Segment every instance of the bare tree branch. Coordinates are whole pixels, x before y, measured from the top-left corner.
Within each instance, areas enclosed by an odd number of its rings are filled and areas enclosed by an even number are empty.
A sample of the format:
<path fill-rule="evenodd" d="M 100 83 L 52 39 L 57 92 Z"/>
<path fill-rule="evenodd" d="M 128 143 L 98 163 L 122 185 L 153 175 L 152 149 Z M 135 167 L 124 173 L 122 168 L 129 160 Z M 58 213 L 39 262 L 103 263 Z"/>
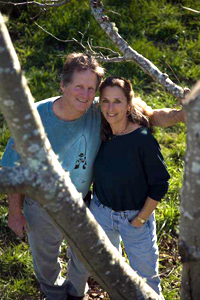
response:
<path fill-rule="evenodd" d="M 90 26 L 90 22 L 88 22 L 87 27 L 84 32 L 85 33 L 83 33 L 79 31 L 77 32 L 83 37 L 81 39 L 81 43 L 83 43 L 83 38 L 84 40 L 85 35 L 87 32 Z"/>
<path fill-rule="evenodd" d="M 36 25 L 45 32 L 50 35 L 58 41 L 67 43 L 74 42 L 80 45 L 84 50 L 84 51 L 89 52 L 97 58 L 101 62 L 109 63 L 118 62 L 122 62 L 133 61 L 141 67 L 143 71 L 152 77 L 156 82 L 160 84 L 169 92 L 180 100 L 184 99 L 185 95 L 189 90 L 188 88 L 183 88 L 179 86 L 172 81 L 166 73 L 162 73 L 153 63 L 141 55 L 136 51 L 130 47 L 127 43 L 118 33 L 118 29 L 115 24 L 110 22 L 109 18 L 104 14 L 105 9 L 102 2 L 94 0 L 92 1 L 90 0 L 89 3 L 93 14 L 99 24 L 109 37 L 124 55 L 121 57 L 110 57 L 110 55 L 106 56 L 100 52 L 98 53 L 94 50 L 95 48 L 88 39 L 87 43 L 90 51 L 83 44 L 83 39 L 85 35 L 85 31 L 82 35 L 82 38 L 80 42 L 77 39 L 73 38 L 69 40 L 63 40 L 58 38 L 46 30 L 41 26 L 35 22 Z M 50 0 L 45 2 L 51 2 L 51 4 L 43 4 L 33 1 L 25 2 L 31 4 L 36 4 L 43 7 L 52 6 L 60 6 L 65 4 L 69 1 Z M 98 49 L 102 49 L 107 51 L 112 49 L 100 47 Z M 10 4 L 17 5 L 25 3 L 18 3 L 8 2 Z M 0 1 L 0 3 L 6 3 L 1 1 Z M 54 4 L 58 1 L 59 3 Z"/>
<path fill-rule="evenodd" d="M 45 1 L 47 2 L 43 4 L 35 1 L 29 1 L 17 3 L 11 2 L 12 1 L 7 2 L 3 1 L 0 1 L 1 4 L 13 5 L 14 6 L 25 5 L 29 4 L 31 5 L 35 5 L 43 8 L 52 7 L 58 7 L 68 3 L 70 0 L 61 1 L 57 0 L 47 0 L 49 1 Z M 59 3 L 56 3 L 57 2 Z"/>
<path fill-rule="evenodd" d="M 25 186 L 27 187 L 31 185 L 28 184 L 28 182 L 26 179 L 22 168 L 18 166 L 19 167 L 11 168 L 6 168 L 0 169 L 0 193 L 5 193 L 12 192 L 19 193 L 19 192 L 24 190 Z M 31 181 L 33 178 L 32 176 Z"/>
<path fill-rule="evenodd" d="M 185 95 L 188 91 L 188 89 L 184 89 L 176 84 L 170 80 L 167 74 L 161 72 L 153 63 L 131 48 L 123 38 L 119 35 L 118 30 L 114 23 L 111 23 L 108 17 L 104 14 L 103 9 L 103 4 L 99 5 L 99 1 L 92 1 L 90 0 L 89 3 L 93 14 L 95 18 L 101 27 L 108 36 L 119 49 L 122 52 L 125 59 L 133 61 L 141 67 L 143 71 L 151 76 L 156 82 L 160 84 L 169 92 L 180 100 L 184 99 Z M 107 63 L 109 60 L 107 58 Z"/>
<path fill-rule="evenodd" d="M 190 11 L 195 13 L 200 14 L 200 11 L 195 10 L 184 6 L 182 6 L 182 8 Z"/>
<path fill-rule="evenodd" d="M 160 298 L 130 267 L 128 264 L 124 264 L 123 259 L 117 250 L 111 243 L 101 228 L 97 223 L 91 213 L 86 207 L 71 181 L 68 174 L 63 170 L 51 148 L 50 144 L 45 135 L 39 115 L 33 104 L 33 99 L 26 85 L 26 82 L 22 74 L 18 60 L 1 15 L 0 16 L 0 101 L 4 115 L 8 123 L 15 140 L 16 148 L 22 158 L 24 172 L 30 172 L 37 175 L 36 180 L 32 182 L 32 189 L 27 189 L 26 194 L 32 194 L 37 201 L 42 205 L 66 238 L 68 243 L 72 247 L 79 258 L 85 265 L 89 272 L 110 295 L 112 299 L 123 300 L 135 299 L 142 300 L 150 299 L 155 300 Z"/>
<path fill-rule="evenodd" d="M 109 56 L 112 55 L 117 55 L 119 58 L 120 54 L 119 53 L 109 48 L 100 46 L 96 46 L 92 45 L 92 43 L 93 39 L 89 37 L 87 42 L 90 50 L 93 55 L 95 55 L 95 56 L 99 61 L 102 57 L 102 59 L 108 59 L 109 61 Z M 102 55 L 100 57 L 99 52 L 98 54 L 95 50 L 94 52 L 94 49 L 99 49 L 104 50 L 108 52 L 110 52 L 110 54 L 105 57 L 106 56 Z"/>
<path fill-rule="evenodd" d="M 81 46 L 85 51 L 86 49 L 86 47 L 81 43 L 83 42 L 80 42 L 74 38 L 73 38 L 70 40 L 64 40 L 60 39 L 45 29 L 40 25 L 36 22 L 34 22 L 38 27 L 46 33 L 51 36 L 57 40 L 61 42 L 67 43 L 74 42 Z"/>
<path fill-rule="evenodd" d="M 132 61 L 132 59 L 128 59 L 123 56 L 124 57 L 113 57 L 111 58 L 103 56 L 97 55 L 96 54 L 96 58 L 101 62 L 110 63 L 115 63 L 128 62 Z"/>
<path fill-rule="evenodd" d="M 119 16 L 121 16 L 121 14 L 112 10 L 108 10 L 104 9 L 104 11 L 110 13 L 115 14 Z"/>
<path fill-rule="evenodd" d="M 160 84 L 169 92 L 180 100 L 184 99 L 185 95 L 190 90 L 187 88 L 183 88 L 172 82 L 167 74 L 163 73 L 150 61 L 141 55 L 136 51 L 130 47 L 127 43 L 118 33 L 118 29 L 115 24 L 110 22 L 109 18 L 104 14 L 105 9 L 102 2 L 98 0 L 90 0 L 89 3 L 93 14 L 95 18 L 99 24 L 109 37 L 119 49 L 123 53 L 123 57 L 114 57 L 106 56 L 101 53 L 97 53 L 93 50 L 95 46 L 92 46 L 88 40 L 88 44 L 89 50 L 99 61 L 108 63 L 111 62 L 120 62 L 133 61 L 141 67 L 143 71 L 152 77 L 156 82 Z M 57 7 L 65 4 L 69 2 L 70 0 L 63 1 L 59 0 L 50 0 L 43 4 L 34 1 L 30 1 L 23 3 L 17 3 L 0 1 L 0 3 L 4 3 L 15 5 L 32 4 L 37 5 L 41 7 Z M 45 29 L 35 22 L 37 26 L 60 42 L 75 42 L 81 46 L 84 50 L 88 52 L 87 48 L 83 45 L 82 41 L 85 34 L 82 34 L 81 43 L 74 38 L 70 40 L 62 40 L 56 37 Z M 190 8 L 182 7 L 190 10 Z M 199 11 L 191 11 L 198 12 Z"/>

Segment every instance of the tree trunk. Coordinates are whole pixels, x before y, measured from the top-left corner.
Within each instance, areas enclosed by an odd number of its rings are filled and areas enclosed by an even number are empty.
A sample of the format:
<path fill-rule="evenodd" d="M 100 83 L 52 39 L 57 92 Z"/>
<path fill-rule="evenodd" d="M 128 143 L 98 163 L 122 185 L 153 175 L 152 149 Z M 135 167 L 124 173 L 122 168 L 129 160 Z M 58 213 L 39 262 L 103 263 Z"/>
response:
<path fill-rule="evenodd" d="M 181 258 L 183 263 L 182 280 L 181 300 L 200 300 L 200 220 L 200 208 L 199 204 L 200 190 L 200 82 L 196 84 L 196 85 L 186 100 L 184 101 L 187 118 L 187 148 L 185 160 L 186 163 L 185 168 L 184 180 L 181 197 L 181 212 L 180 231 L 179 246 Z"/>

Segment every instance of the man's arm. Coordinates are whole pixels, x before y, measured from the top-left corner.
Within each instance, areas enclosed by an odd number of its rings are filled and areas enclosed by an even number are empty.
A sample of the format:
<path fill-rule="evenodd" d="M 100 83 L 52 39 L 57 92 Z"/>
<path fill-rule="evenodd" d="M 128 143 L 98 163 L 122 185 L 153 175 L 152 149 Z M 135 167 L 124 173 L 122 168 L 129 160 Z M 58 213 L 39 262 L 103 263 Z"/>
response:
<path fill-rule="evenodd" d="M 9 210 L 8 225 L 15 233 L 17 235 L 22 238 L 24 235 L 24 230 L 27 231 L 28 231 L 28 227 L 26 219 L 22 212 L 22 208 L 24 200 L 24 195 L 20 194 L 8 194 L 9 204 Z"/>
<path fill-rule="evenodd" d="M 185 123 L 186 121 L 186 117 L 185 113 L 183 109 L 181 110 L 164 108 L 162 109 L 156 109 L 152 111 L 152 115 L 150 119 L 151 122 L 153 126 L 167 127 L 170 126 L 174 125 L 179 122 L 181 122 Z"/>

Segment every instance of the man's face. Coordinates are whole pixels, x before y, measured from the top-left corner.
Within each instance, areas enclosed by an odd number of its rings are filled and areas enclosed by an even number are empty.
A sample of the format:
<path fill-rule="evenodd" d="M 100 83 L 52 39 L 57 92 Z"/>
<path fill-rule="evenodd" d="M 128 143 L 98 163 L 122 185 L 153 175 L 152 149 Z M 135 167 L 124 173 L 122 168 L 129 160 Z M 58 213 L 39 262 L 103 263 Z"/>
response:
<path fill-rule="evenodd" d="M 62 81 L 61 84 L 61 89 L 63 94 L 62 96 L 67 105 L 67 107 L 71 114 L 73 114 L 77 117 L 78 117 L 82 116 L 92 103 L 94 99 L 97 85 L 97 75 L 89 69 L 88 70 L 82 71 L 79 72 L 75 71 L 72 78 L 72 81 L 65 86 Z"/>

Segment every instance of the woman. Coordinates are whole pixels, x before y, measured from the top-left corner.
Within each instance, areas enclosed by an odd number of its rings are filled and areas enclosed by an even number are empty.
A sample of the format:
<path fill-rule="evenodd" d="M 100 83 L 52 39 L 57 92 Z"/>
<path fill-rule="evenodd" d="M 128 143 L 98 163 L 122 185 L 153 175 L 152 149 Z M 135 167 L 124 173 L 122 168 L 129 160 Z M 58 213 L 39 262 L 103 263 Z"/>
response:
<path fill-rule="evenodd" d="M 103 142 L 95 162 L 94 171 L 95 180 L 94 191 L 94 196 L 90 206 L 91 211 L 108 236 L 115 247 L 119 249 L 121 236 L 131 266 L 141 277 L 146 278 L 147 282 L 156 292 L 162 296 L 161 292 L 160 281 L 158 274 L 158 251 L 154 210 L 167 191 L 169 176 L 158 143 L 152 135 L 149 120 L 150 111 L 145 103 L 139 99 L 135 99 L 130 82 L 120 77 L 109 77 L 104 80 L 100 87 L 100 102 L 102 113 L 102 128 L 101 135 Z"/>

